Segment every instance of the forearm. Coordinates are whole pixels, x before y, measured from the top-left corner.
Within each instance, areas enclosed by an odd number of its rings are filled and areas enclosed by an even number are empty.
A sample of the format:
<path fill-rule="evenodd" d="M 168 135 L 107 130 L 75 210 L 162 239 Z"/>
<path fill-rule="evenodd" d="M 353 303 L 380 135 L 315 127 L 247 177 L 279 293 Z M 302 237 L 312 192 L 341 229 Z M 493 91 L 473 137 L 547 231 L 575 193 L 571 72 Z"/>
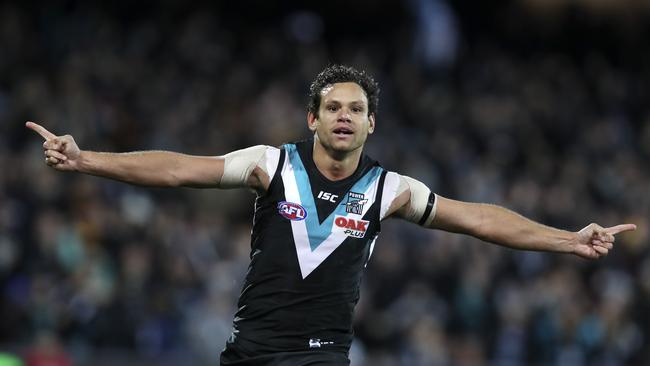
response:
<path fill-rule="evenodd" d="M 453 200 L 438 196 L 436 216 L 429 226 L 433 228 L 470 235 L 485 241 L 515 249 L 557 252 L 573 252 L 576 244 L 577 234 L 539 224 L 503 207 L 487 204 L 472 203 Z"/>
<path fill-rule="evenodd" d="M 476 204 L 479 225 L 469 233 L 477 238 L 513 249 L 569 253 L 573 251 L 577 234 L 543 225 L 528 219 L 508 209 L 498 206 L 486 204 Z"/>
<path fill-rule="evenodd" d="M 107 153 L 88 151 L 82 151 L 79 158 L 78 171 L 84 173 L 108 178 L 138 185 L 168 187 L 179 186 L 183 184 L 182 179 L 179 175 L 183 162 L 187 158 L 182 154 L 163 151 L 152 151 L 121 153 Z"/>
<path fill-rule="evenodd" d="M 578 232 L 571 232 L 550 227 L 537 223 L 503 207 L 493 205 L 472 203 L 448 199 L 440 196 L 436 196 L 437 209 L 433 220 L 426 227 L 470 235 L 480 239 L 514 249 L 569 253 L 575 254 L 583 258 L 594 259 L 606 255 L 613 246 L 615 234 L 625 231 L 637 229 L 634 224 L 623 224 L 607 228 L 602 227 L 594 223 L 590 224 Z"/>

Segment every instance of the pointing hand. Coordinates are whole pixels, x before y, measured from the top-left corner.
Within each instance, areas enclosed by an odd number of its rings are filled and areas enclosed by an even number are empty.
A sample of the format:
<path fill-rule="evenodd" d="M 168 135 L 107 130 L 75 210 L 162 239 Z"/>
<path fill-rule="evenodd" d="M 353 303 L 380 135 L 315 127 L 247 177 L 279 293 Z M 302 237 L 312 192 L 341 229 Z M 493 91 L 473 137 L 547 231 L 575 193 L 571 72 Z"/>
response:
<path fill-rule="evenodd" d="M 577 240 L 573 253 L 583 258 L 594 259 L 607 255 L 609 250 L 613 248 L 613 244 L 615 240 L 615 235 L 622 232 L 636 229 L 636 225 L 632 224 L 623 224 L 611 227 L 605 228 L 593 223 L 580 230 L 577 234 Z"/>
<path fill-rule="evenodd" d="M 81 151 L 74 140 L 72 136 L 68 135 L 60 136 L 56 136 L 40 125 L 33 122 L 27 122 L 26 127 L 38 133 L 45 141 L 43 144 L 45 159 L 46 164 L 58 170 L 65 171 L 72 171 L 76 170 Z"/>

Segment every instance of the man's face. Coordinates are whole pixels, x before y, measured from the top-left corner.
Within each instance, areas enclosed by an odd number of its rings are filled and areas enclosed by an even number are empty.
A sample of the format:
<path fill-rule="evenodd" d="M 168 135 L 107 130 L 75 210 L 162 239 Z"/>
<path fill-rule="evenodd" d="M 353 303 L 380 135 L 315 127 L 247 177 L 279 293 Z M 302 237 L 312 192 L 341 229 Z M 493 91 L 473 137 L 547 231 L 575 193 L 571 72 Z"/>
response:
<path fill-rule="evenodd" d="M 368 115 L 368 100 L 366 94 L 358 84 L 350 82 L 336 83 L 326 87 L 321 92 L 321 100 L 318 118 L 309 112 L 308 119 L 309 128 L 316 133 L 317 138 L 325 149 L 340 152 L 348 152 L 353 151 L 363 146 L 369 133 L 373 133 L 375 125 L 374 115 Z"/>

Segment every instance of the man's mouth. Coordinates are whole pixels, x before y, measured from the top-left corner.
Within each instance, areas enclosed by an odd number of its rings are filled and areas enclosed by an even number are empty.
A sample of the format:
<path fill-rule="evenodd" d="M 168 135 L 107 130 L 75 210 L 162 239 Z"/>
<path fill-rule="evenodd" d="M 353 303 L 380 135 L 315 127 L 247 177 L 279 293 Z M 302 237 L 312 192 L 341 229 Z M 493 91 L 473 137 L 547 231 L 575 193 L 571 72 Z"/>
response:
<path fill-rule="evenodd" d="M 350 129 L 346 127 L 340 127 L 335 129 L 334 128 L 333 133 L 336 135 L 349 135 L 353 134 L 353 131 Z"/>

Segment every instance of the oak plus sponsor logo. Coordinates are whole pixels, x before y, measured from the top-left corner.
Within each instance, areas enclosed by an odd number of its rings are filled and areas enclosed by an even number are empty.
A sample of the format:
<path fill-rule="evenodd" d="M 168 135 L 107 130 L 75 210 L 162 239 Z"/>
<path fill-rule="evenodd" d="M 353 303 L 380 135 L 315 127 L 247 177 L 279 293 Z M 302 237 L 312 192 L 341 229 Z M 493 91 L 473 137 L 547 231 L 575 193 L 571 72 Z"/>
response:
<path fill-rule="evenodd" d="M 334 226 L 342 230 L 345 235 L 356 238 L 363 238 L 367 230 L 370 221 L 363 220 L 359 220 L 351 218 L 344 216 L 336 215 L 334 222 Z"/>
<path fill-rule="evenodd" d="M 291 202 L 283 201 L 278 203 L 277 207 L 280 214 L 287 219 L 294 221 L 299 221 L 304 220 L 307 216 L 307 212 L 305 208 L 299 204 Z"/>

